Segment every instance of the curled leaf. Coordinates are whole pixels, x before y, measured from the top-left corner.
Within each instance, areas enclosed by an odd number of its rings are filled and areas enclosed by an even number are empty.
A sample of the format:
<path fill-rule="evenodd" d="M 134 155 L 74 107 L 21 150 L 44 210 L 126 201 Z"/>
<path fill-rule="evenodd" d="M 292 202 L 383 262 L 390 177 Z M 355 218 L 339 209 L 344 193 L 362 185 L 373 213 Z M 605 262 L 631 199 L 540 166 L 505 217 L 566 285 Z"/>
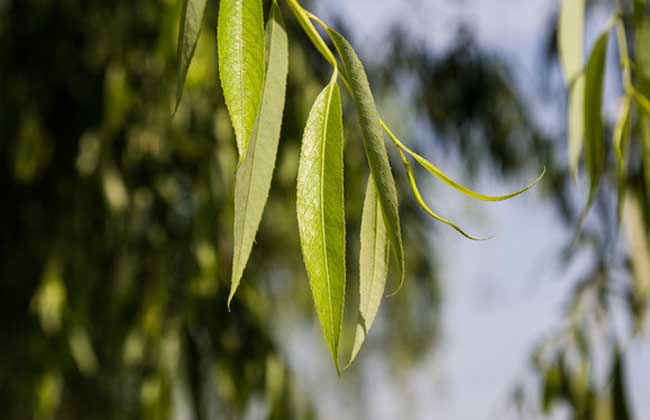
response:
<path fill-rule="evenodd" d="M 503 195 L 493 196 L 481 194 L 463 186 L 453 180 L 449 177 L 441 170 L 426 159 L 406 146 L 397 138 L 386 124 L 382 121 L 381 123 L 384 130 L 394 142 L 398 149 L 406 151 L 410 155 L 423 167 L 429 172 L 449 186 L 470 197 L 482 201 L 486 201 L 493 202 L 504 201 L 522 194 L 527 191 L 541 181 L 546 172 L 545 167 L 542 172 L 535 180 L 525 187 L 515 192 Z"/>
<path fill-rule="evenodd" d="M 259 113 L 251 137 L 247 152 L 241 164 L 236 171 L 235 188 L 234 237 L 233 265 L 232 269 L 231 288 L 228 301 L 229 305 L 238 287 L 252 249 L 255 238 L 269 193 L 277 152 L 285 100 L 288 65 L 288 41 L 280 10 L 275 0 L 272 4 L 266 31 L 267 44 L 266 53 L 267 67 L 263 93 Z"/>
<path fill-rule="evenodd" d="M 424 201 L 417 186 L 412 169 L 408 160 L 401 149 L 398 148 L 399 153 L 407 173 L 412 191 L 420 207 L 432 217 L 437 220 L 449 226 L 468 239 L 480 241 L 489 239 L 491 238 L 478 238 L 470 235 L 454 223 L 432 211 Z"/>
<path fill-rule="evenodd" d="M 345 258 L 345 226 L 343 180 L 343 141 L 342 112 L 340 94 L 337 82 L 337 69 L 328 85 L 318 96 L 310 112 L 303 136 L 297 183 L 297 210 L 299 230 L 303 257 L 309 279 L 316 310 L 319 318 L 322 330 L 338 372 L 339 371 L 338 350 L 343 317 L 346 279 Z"/>
<path fill-rule="evenodd" d="M 360 292 L 359 309 L 352 353 L 347 367 L 353 362 L 359 352 L 372 325 L 381 303 L 385 287 L 388 270 L 388 258 L 389 252 L 385 226 L 380 204 L 377 198 L 376 188 L 371 176 L 369 177 L 365 194 L 361 222 L 359 271 L 360 277 Z"/>
<path fill-rule="evenodd" d="M 264 65 L 265 45 L 262 0 L 221 0 L 219 10 L 218 31 L 218 42 L 219 70 L 224 97 L 235 133 L 240 163 L 243 161 L 257 115 L 264 85 Z"/>

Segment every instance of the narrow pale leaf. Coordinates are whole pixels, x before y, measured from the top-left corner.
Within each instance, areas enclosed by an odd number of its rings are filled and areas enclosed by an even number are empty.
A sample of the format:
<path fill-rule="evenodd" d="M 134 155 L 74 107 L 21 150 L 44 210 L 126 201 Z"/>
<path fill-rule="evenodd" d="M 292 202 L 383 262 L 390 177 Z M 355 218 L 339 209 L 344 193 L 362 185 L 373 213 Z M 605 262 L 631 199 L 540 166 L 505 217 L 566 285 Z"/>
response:
<path fill-rule="evenodd" d="M 268 196 L 276 158 L 285 100 L 288 65 L 288 39 L 277 2 L 273 2 L 266 30 L 267 45 L 266 49 L 267 67 L 262 99 L 256 123 L 253 130 L 248 150 L 236 173 L 235 188 L 234 246 L 231 288 L 228 301 L 229 305 L 238 287 L 252 249 Z"/>
<path fill-rule="evenodd" d="M 560 10 L 558 26 L 558 46 L 563 73 L 568 84 L 572 83 L 582 71 L 584 50 L 584 32 L 585 10 L 585 0 L 562 0 L 561 10 Z"/>
<path fill-rule="evenodd" d="M 206 6 L 206 0 L 184 0 L 180 24 L 177 52 L 178 56 L 177 85 L 175 112 L 179 105 L 182 97 L 186 76 L 195 51 L 199 36 Z"/>
<path fill-rule="evenodd" d="M 239 154 L 239 162 L 243 161 L 256 119 L 261 99 L 264 82 L 264 64 L 265 44 L 262 5 L 262 0 L 221 0 L 219 9 L 218 32 L 218 42 L 219 70 L 223 92 L 234 130 Z"/>
<path fill-rule="evenodd" d="M 622 101 L 620 113 L 614 131 L 613 141 L 617 162 L 618 190 L 617 216 L 620 224 L 626 192 L 627 161 L 628 149 L 630 137 L 630 121 L 631 99 L 629 96 L 625 96 Z"/>
<path fill-rule="evenodd" d="M 585 10 L 585 0 L 563 0 L 560 12 L 558 26 L 558 48 L 564 76 L 569 88 L 568 111 L 568 128 L 569 162 L 572 174 L 576 174 L 584 137 L 584 85 L 585 81 L 582 72 L 584 57 L 584 32 Z"/>
<path fill-rule="evenodd" d="M 581 226 L 596 195 L 604 167 L 605 154 L 604 149 L 604 126 L 602 114 L 603 94 L 608 37 L 608 30 L 601 34 L 592 50 L 587 66 L 585 78 L 584 124 L 585 142 L 585 161 L 590 181 L 589 196 L 580 221 Z"/>
<path fill-rule="evenodd" d="M 340 94 L 336 81 L 337 75 L 336 69 L 332 80 L 317 98 L 310 112 L 303 136 L 297 182 L 297 210 L 299 230 L 303 257 L 310 282 L 314 302 L 324 336 L 328 345 L 337 370 L 339 372 L 338 350 L 342 324 L 346 281 L 345 256 L 345 226 L 343 180 L 343 141 L 342 112 Z"/>
<path fill-rule="evenodd" d="M 360 258 L 359 262 L 360 272 L 360 292 L 359 308 L 353 349 L 348 366 L 353 362 L 359 352 L 366 337 L 372 325 L 381 303 L 385 287 L 388 270 L 388 260 L 389 248 L 383 216 L 380 204 L 377 198 L 376 186 L 369 176 L 363 207 L 360 236 Z"/>
<path fill-rule="evenodd" d="M 396 291 L 400 290 L 404 280 L 404 255 L 399 217 L 398 200 L 396 188 L 384 142 L 380 119 L 363 64 L 350 44 L 342 35 L 330 28 L 326 28 L 342 61 L 349 88 L 358 113 L 363 142 L 372 177 L 377 189 L 378 196 L 387 230 L 389 241 L 400 275 L 400 283 Z"/>

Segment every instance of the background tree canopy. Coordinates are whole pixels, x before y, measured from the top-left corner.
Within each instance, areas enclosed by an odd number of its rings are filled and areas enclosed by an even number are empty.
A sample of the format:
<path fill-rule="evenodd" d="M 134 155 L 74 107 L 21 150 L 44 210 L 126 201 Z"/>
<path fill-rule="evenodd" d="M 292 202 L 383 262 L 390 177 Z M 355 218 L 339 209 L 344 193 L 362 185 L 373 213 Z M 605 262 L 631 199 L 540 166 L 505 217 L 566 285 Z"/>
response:
<path fill-rule="evenodd" d="M 291 333 L 318 329 L 300 250 L 295 196 L 300 144 L 309 108 L 331 74 L 326 62 L 318 55 L 283 2 L 281 6 L 289 36 L 289 75 L 281 139 L 270 196 L 243 284 L 228 313 L 232 253 L 233 191 L 238 149 L 219 85 L 216 30 L 218 1 L 208 0 L 202 30 L 177 113 L 171 118 L 177 86 L 177 43 L 182 1 L 0 0 L 0 183 L 3 193 L 0 270 L 0 402 L 6 419 L 102 419 L 329 418 L 323 396 L 305 390 L 301 360 L 326 365 L 328 359 Z M 558 133 L 540 126 L 531 100 L 517 87 L 511 63 L 478 43 L 471 25 L 459 27 L 449 48 L 439 55 L 410 38 L 408 23 L 389 29 L 381 57 L 373 57 L 360 45 L 375 95 L 387 120 L 401 128 L 410 147 L 437 157 L 462 156 L 462 169 L 478 183 L 487 169 L 505 180 L 525 176 L 545 164 L 549 171 L 540 186 L 544 200 L 557 208 L 567 232 L 574 233 L 584 204 L 567 163 L 563 100 Z M 626 184 L 630 201 L 620 234 L 616 216 L 617 171 L 612 145 L 606 144 L 607 165 L 602 187 L 580 238 L 556 244 L 551 259 L 565 271 L 586 252 L 590 258 L 567 300 L 566 323 L 531 352 L 531 371 L 520 383 L 512 382 L 512 413 L 517 418 L 558 414 L 556 406 L 565 406 L 575 419 L 637 418 L 630 402 L 624 350 L 632 340 L 647 340 L 648 222 L 650 217 L 640 142 L 632 142 Z M 439 241 L 441 227 L 432 226 L 408 191 L 408 178 L 391 154 L 401 205 L 407 275 L 404 291 L 384 303 L 379 327 L 368 337 L 370 362 L 345 372 L 336 392 L 348 395 L 354 418 L 372 417 L 354 402 L 374 386 L 367 372 L 381 364 L 399 375 L 445 344 L 441 329 L 445 299 L 441 283 L 461 280 L 439 277 L 443 267 L 468 261 L 441 261 L 446 244 Z M 357 239 L 368 172 L 357 124 L 345 124 L 345 198 L 349 256 L 359 256 Z M 548 21 L 548 40 L 539 83 L 548 96 L 567 96 L 559 71 L 555 18 Z M 644 48 L 642 23 L 649 19 L 639 2 L 621 2 L 632 58 Z M 342 343 L 350 348 L 354 334 L 354 309 L 346 312 Z M 328 24 L 344 34 L 354 33 L 353 22 L 343 12 Z M 609 2 L 588 2 L 588 27 L 602 10 L 615 11 Z M 631 129 L 633 139 L 646 137 L 640 110 Z M 352 308 L 359 297 L 355 282 L 349 282 L 345 305 Z M 348 263 L 348 277 L 359 277 L 356 259 Z M 608 136 L 616 121 L 606 118 Z M 344 101 L 344 115 L 352 113 L 351 104 Z M 610 72 L 617 80 L 621 77 L 615 64 Z M 624 317 L 623 327 L 616 327 L 615 317 Z M 522 247 L 536 238 L 521 237 Z"/>

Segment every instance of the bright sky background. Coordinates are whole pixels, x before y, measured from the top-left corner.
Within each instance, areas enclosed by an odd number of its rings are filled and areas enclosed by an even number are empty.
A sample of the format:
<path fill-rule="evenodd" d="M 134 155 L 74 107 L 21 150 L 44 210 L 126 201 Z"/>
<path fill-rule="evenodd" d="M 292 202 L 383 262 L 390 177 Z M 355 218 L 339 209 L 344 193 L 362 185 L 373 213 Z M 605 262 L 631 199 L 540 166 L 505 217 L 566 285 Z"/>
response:
<path fill-rule="evenodd" d="M 314 395 L 322 419 L 452 419 L 456 420 L 503 419 L 504 409 L 514 384 L 525 377 L 530 353 L 534 345 L 561 325 L 562 313 L 580 265 L 566 273 L 554 267 L 552 257 L 558 244 L 565 244 L 570 233 L 558 218 L 552 207 L 534 192 L 504 203 L 482 205 L 470 202 L 436 183 L 427 195 L 438 203 L 444 203 L 444 214 L 453 216 L 472 232 L 497 235 L 494 239 L 481 243 L 468 241 L 449 229 L 437 228 L 432 240 L 440 257 L 443 294 L 443 338 L 439 347 L 400 382 L 395 381 L 380 354 L 367 351 L 358 361 L 362 372 L 360 382 L 352 385 L 363 388 L 361 401 L 341 391 L 341 384 L 354 380 L 347 377 L 338 380 L 330 367 L 315 360 L 329 359 L 316 324 L 288 328 L 284 339 L 291 362 L 304 392 Z M 541 63 L 542 44 L 558 2 L 551 0 L 318 0 L 316 12 L 327 21 L 342 15 L 363 60 L 372 60 L 380 49 L 385 29 L 396 23 L 408 28 L 415 42 L 422 43 L 434 53 L 442 53 L 452 43 L 459 20 L 468 23 L 481 46 L 506 59 L 512 66 L 518 87 L 538 109 L 539 122 L 545 129 L 556 130 L 560 127 L 547 126 L 549 121 L 558 121 L 558 104 L 543 104 L 535 97 L 536 69 Z M 650 389 L 650 347 L 646 341 L 629 350 L 630 384 L 637 418 L 650 418 L 650 401 L 641 391 Z M 532 175 L 506 184 L 487 174 L 475 189 L 491 193 L 510 191 L 528 181 Z M 458 179 L 463 180 L 462 160 L 445 157 L 439 164 Z M 587 36 L 589 44 L 607 19 L 606 12 L 595 15 Z M 610 97 L 608 109 L 616 109 Z M 559 410 L 554 417 L 565 418 Z"/>

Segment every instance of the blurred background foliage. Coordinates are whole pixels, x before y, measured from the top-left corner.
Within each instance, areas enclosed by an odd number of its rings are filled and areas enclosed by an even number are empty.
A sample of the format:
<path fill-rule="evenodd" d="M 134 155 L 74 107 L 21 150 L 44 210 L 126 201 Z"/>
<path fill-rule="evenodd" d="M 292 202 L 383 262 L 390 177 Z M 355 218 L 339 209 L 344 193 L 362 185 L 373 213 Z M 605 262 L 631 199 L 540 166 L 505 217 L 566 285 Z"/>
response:
<path fill-rule="evenodd" d="M 295 211 L 295 179 L 302 129 L 312 102 L 328 76 L 328 69 L 292 19 L 287 18 L 290 41 L 289 87 L 278 162 L 268 205 L 244 282 L 230 314 L 226 309 L 231 254 L 233 177 L 236 159 L 233 135 L 218 85 L 215 28 L 218 1 L 209 1 L 203 30 L 178 114 L 170 119 L 175 86 L 177 27 L 182 2 L 174 0 L 0 0 L 0 184 L 4 194 L 0 250 L 0 405 L 5 419 L 116 419 L 317 418 L 312 397 L 295 385 L 295 373 L 284 348 L 282 329 L 315 321 L 299 247 Z M 459 31 L 454 48 L 440 57 L 408 42 L 403 31 L 395 27 L 383 61 L 368 68 L 384 114 L 425 155 L 433 140 L 412 127 L 424 123 L 435 132 L 437 146 L 456 150 L 466 159 L 468 172 L 476 176 L 487 165 L 506 177 L 545 165 L 550 169 L 541 188 L 564 216 L 568 228 L 574 228 L 582 204 L 571 195 L 573 181 L 567 171 L 564 138 L 553 138 L 533 124 L 529 107 L 513 86 L 507 63 L 479 48 L 468 27 Z M 626 408 L 622 344 L 608 326 L 612 298 L 634 321 L 630 336 L 643 330 L 648 293 L 648 234 L 648 203 L 638 162 L 631 165 L 629 181 L 634 203 L 625 216 L 635 245 L 613 257 L 608 246 L 618 230 L 615 215 L 615 168 L 611 172 L 579 244 L 558 244 L 557 255 L 567 263 L 583 248 L 595 249 L 592 271 L 576 290 L 568 313 L 569 329 L 542 343 L 530 359 L 537 370 L 536 387 L 515 389 L 515 401 L 526 413 L 528 400 L 537 401 L 544 412 L 556 402 L 569 402 L 575 418 L 624 419 Z M 413 363 L 438 342 L 441 299 L 431 229 L 409 194 L 405 176 L 395 164 L 401 195 L 408 274 L 405 290 L 384 305 L 386 328 L 378 328 L 367 345 L 384 348 L 394 369 Z M 355 277 L 361 198 L 367 173 L 355 123 L 346 124 L 346 203 L 350 279 Z M 597 345 L 609 351 L 611 363 L 600 382 L 591 377 L 591 353 Z M 549 30 L 548 74 L 557 67 L 553 28 Z M 351 343 L 352 319 L 349 315 L 343 342 Z M 357 298 L 354 281 L 349 282 L 348 302 Z M 549 90 L 564 93 L 549 75 Z M 362 393 L 357 387 L 340 392 Z M 250 413 L 260 405 L 258 418 Z M 343 375 L 358 375 L 354 368 Z"/>

